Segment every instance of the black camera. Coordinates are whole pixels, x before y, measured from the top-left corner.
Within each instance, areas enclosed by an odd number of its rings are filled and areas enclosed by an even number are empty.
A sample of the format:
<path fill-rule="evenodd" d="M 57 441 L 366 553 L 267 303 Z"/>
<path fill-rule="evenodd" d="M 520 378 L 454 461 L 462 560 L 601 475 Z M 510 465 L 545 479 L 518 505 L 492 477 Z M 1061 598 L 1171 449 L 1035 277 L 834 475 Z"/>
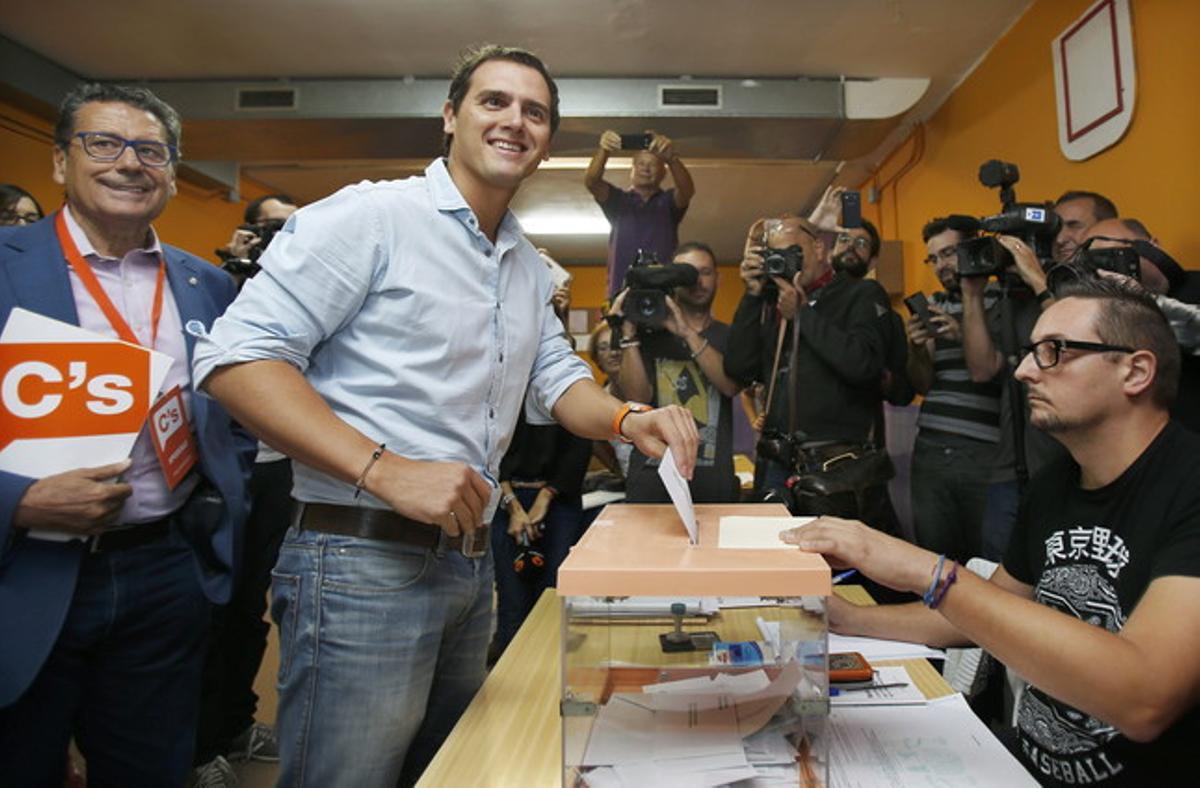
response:
<path fill-rule="evenodd" d="M 802 247 L 795 244 L 783 249 L 767 248 L 763 250 L 763 267 L 768 280 L 773 277 L 780 277 L 790 282 L 803 267 L 804 255 Z"/>
<path fill-rule="evenodd" d="M 1130 246 L 1120 246 L 1105 248 L 1093 248 L 1084 245 L 1074 256 L 1071 262 L 1094 271 L 1109 271 L 1124 275 L 1139 281 L 1141 273 L 1140 256 L 1136 250 Z"/>
<path fill-rule="evenodd" d="M 755 448 L 756 457 L 764 457 L 785 466 L 790 473 L 796 470 L 799 441 L 779 430 L 767 429 L 762 432 Z"/>
<path fill-rule="evenodd" d="M 1097 276 L 1099 271 L 1111 271 L 1140 281 L 1140 256 L 1136 250 L 1130 247 L 1118 247 L 1094 249 L 1082 245 L 1068 262 L 1051 267 L 1047 272 L 1046 280 L 1048 289 L 1054 293 L 1059 286 L 1072 281 Z"/>
<path fill-rule="evenodd" d="M 627 272 L 625 283 L 629 290 L 624 303 L 623 311 L 626 319 L 645 329 L 660 329 L 670 314 L 665 300 L 676 288 L 694 286 L 698 280 L 698 270 L 690 264 L 658 264 L 656 259 L 639 251 L 637 261 Z"/>
<path fill-rule="evenodd" d="M 1052 261 L 1053 242 L 1061 227 L 1061 220 L 1055 212 L 1052 203 L 1017 203 L 1013 186 L 1020 180 L 1017 165 L 997 160 L 991 160 L 980 166 L 979 179 L 984 186 L 1000 189 L 1002 213 L 979 219 L 979 227 L 983 232 L 1016 236 L 1031 248 L 1044 268 Z M 958 273 L 960 277 L 977 277 L 1000 275 L 1015 264 L 1012 253 L 1002 246 L 992 234 L 967 240 L 957 245 L 958 261 Z"/>
<path fill-rule="evenodd" d="M 773 277 L 781 277 L 790 283 L 803 267 L 804 253 L 801 246 L 795 244 L 782 249 L 767 247 L 759 250 L 763 261 L 763 296 L 769 301 L 774 301 L 778 296 L 778 285 L 774 282 Z"/>
<path fill-rule="evenodd" d="M 274 237 L 284 226 L 285 220 L 271 219 L 258 224 L 241 224 L 237 229 L 252 234 L 259 241 L 246 251 L 246 259 L 234 257 L 225 249 L 214 250 L 222 262 L 222 269 L 234 276 L 240 284 L 246 279 L 253 277 L 261 270 L 258 260 L 269 245 Z"/>

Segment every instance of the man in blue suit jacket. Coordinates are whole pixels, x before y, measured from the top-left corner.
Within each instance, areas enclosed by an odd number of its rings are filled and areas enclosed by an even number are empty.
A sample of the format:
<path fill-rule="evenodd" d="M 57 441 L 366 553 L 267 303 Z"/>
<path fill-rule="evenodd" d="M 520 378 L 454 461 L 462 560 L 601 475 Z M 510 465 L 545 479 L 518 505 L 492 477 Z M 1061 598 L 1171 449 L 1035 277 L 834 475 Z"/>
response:
<path fill-rule="evenodd" d="M 0 233 L 0 326 L 15 306 L 111 336 L 129 336 L 175 359 L 162 390 L 180 385 L 200 456 L 178 485 L 169 487 L 144 427 L 128 460 L 99 468 L 85 468 L 39 479 L 0 471 L 0 774 L 13 785 L 62 785 L 68 741 L 73 735 L 88 762 L 89 785 L 181 786 L 190 768 L 209 606 L 229 599 L 231 573 L 240 560 L 240 531 L 246 508 L 244 489 L 255 445 L 213 400 L 192 394 L 189 369 L 194 341 L 235 297 L 230 276 L 202 260 L 160 243 L 150 225 L 174 193 L 180 124 L 176 113 L 147 90 L 108 85 L 84 85 L 66 96 L 55 131 L 54 176 L 66 189 L 66 207 L 40 223 Z"/>

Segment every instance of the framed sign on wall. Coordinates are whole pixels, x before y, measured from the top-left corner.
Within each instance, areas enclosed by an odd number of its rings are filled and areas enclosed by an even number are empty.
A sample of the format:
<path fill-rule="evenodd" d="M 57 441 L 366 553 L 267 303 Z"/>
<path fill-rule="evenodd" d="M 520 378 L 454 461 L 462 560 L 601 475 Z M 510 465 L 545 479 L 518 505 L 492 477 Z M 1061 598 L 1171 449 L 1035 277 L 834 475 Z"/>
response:
<path fill-rule="evenodd" d="M 1136 78 L 1131 18 L 1128 0 L 1098 0 L 1053 41 L 1052 46 L 1055 80 L 1059 141 L 1062 152 L 1070 160 L 1085 160 L 1116 143 L 1128 128 L 1133 116 L 1136 92 Z"/>

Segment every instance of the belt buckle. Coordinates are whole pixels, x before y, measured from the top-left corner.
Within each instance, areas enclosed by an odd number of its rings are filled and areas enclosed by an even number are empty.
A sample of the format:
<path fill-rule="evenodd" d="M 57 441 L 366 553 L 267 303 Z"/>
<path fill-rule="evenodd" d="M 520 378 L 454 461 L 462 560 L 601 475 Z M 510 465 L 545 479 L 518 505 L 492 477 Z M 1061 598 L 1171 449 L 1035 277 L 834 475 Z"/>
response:
<path fill-rule="evenodd" d="M 481 559 L 486 557 L 488 543 L 486 539 L 481 541 L 480 547 L 476 549 L 475 541 L 476 531 L 472 530 L 463 533 L 461 537 L 460 551 L 465 558 L 472 559 Z"/>

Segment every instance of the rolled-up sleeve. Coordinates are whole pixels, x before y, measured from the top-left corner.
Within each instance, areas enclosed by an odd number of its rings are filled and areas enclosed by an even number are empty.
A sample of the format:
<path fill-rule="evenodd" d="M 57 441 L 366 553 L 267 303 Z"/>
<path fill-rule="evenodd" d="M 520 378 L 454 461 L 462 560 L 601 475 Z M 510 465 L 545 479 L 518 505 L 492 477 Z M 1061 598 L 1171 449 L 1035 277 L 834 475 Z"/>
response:
<path fill-rule="evenodd" d="M 353 185 L 292 215 L 260 259 L 262 270 L 247 282 L 239 296 L 208 332 L 197 336 L 193 357 L 193 374 L 197 390 L 210 373 L 221 367 L 255 360 L 283 360 L 305 371 L 314 348 L 355 315 L 382 274 L 387 260 L 381 249 L 381 220 L 373 200 L 356 195 Z"/>
<path fill-rule="evenodd" d="M 533 363 L 525 406 L 526 419 L 531 424 L 555 424 L 551 411 L 559 398 L 571 385 L 582 379 L 593 379 L 590 367 L 574 352 L 566 338 L 563 325 L 549 304 L 548 294 L 542 320 L 538 352 Z"/>

